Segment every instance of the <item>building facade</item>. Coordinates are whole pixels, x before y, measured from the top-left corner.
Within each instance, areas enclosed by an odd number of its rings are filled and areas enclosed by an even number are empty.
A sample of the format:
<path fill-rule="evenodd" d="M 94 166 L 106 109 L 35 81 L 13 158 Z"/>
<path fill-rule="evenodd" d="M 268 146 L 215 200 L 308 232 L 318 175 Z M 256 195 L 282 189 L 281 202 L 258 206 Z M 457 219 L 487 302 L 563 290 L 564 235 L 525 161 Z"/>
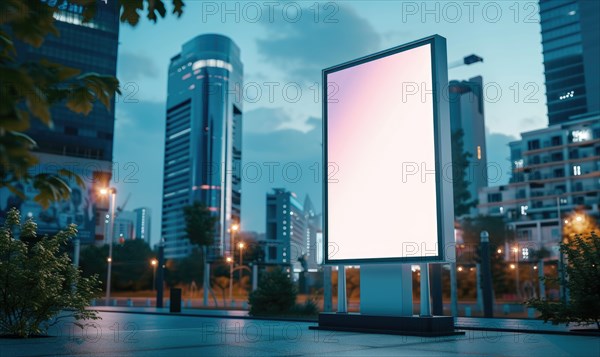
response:
<path fill-rule="evenodd" d="M 518 244 L 524 246 L 531 245 L 531 249 L 543 247 L 550 251 L 553 257 L 557 258 L 562 225 L 570 223 L 568 217 L 577 212 L 584 213 L 598 219 L 600 214 L 600 113 L 574 117 L 565 123 L 552 125 L 546 128 L 523 133 L 521 140 L 510 143 L 513 172 L 509 185 L 484 188 L 479 195 L 479 212 L 483 215 L 503 216 L 514 231 Z M 525 260 L 527 255 L 520 251 L 520 259 Z"/>
<path fill-rule="evenodd" d="M 43 209 L 33 200 L 38 191 L 24 183 L 21 185 L 26 195 L 15 201 L 8 192 L 0 191 L 0 211 L 4 211 L 18 203 L 23 215 L 35 217 L 40 232 L 50 234 L 70 223 L 77 223 L 82 244 L 100 243 L 104 241 L 105 226 L 103 217 L 106 213 L 109 201 L 96 194 L 98 188 L 108 186 L 112 172 L 113 137 L 114 125 L 114 99 L 108 109 L 98 102 L 87 116 L 70 111 L 65 105 L 58 104 L 51 107 L 53 129 L 33 120 L 28 133 L 37 143 L 37 153 L 40 163 L 32 169 L 36 173 L 55 173 L 61 169 L 67 169 L 79 174 L 85 183 L 85 187 L 80 187 L 74 182 L 70 182 L 72 193 L 70 201 L 55 202 L 47 209 Z M 118 3 L 114 1 L 108 2 L 98 0 L 98 10 L 91 22 L 83 23 L 83 6 L 67 1 L 40 0 L 40 6 L 56 7 L 54 24 L 60 36 L 48 35 L 41 47 L 35 48 L 20 42 L 15 43 L 18 60 L 22 62 L 46 60 L 81 70 L 82 73 L 92 72 L 104 75 L 116 76 L 119 30 L 119 10 Z"/>
<path fill-rule="evenodd" d="M 483 97 L 483 81 L 481 76 L 477 76 L 465 81 L 450 81 L 449 88 L 450 117 L 452 134 L 460 130 L 464 133 L 463 138 L 464 151 L 470 155 L 469 164 L 466 180 L 469 182 L 468 189 L 471 194 L 471 199 L 476 200 L 480 189 L 488 186 L 488 179 L 487 170 L 488 166 L 485 133 L 484 98 Z M 472 208 L 469 214 L 476 214 L 476 208 Z"/>
<path fill-rule="evenodd" d="M 151 226 L 152 210 L 147 207 L 142 207 L 132 210 L 135 214 L 135 235 L 136 239 L 141 239 L 145 241 L 151 246 Z"/>
<path fill-rule="evenodd" d="M 600 2 L 584 0 L 541 0 L 539 4 L 540 8 L 541 28 L 546 84 L 546 90 L 549 124 L 552 125 L 566 122 L 580 114 L 600 111 L 600 65 Z"/>
<path fill-rule="evenodd" d="M 190 244 L 185 235 L 185 224 L 183 214 L 183 207 L 197 201 L 205 204 L 219 220 L 215 230 L 215 245 L 208 250 L 212 257 L 227 255 L 231 250 L 229 228 L 241 218 L 241 176 L 242 104 L 241 91 L 243 80 L 243 66 L 240 59 L 240 50 L 232 40 L 222 35 L 210 34 L 198 36 L 183 45 L 181 53 L 172 58 L 169 69 L 164 166 L 162 224 L 161 233 L 165 241 L 165 257 L 180 257 L 188 255 L 191 250 Z"/>
<path fill-rule="evenodd" d="M 303 204 L 293 192 L 279 188 L 273 190 L 272 194 L 267 194 L 266 205 L 266 231 L 264 243 L 265 249 L 265 264 L 291 266 L 295 274 L 307 269 L 313 270 L 317 268 L 317 235 L 320 230 L 320 216 L 315 213 L 314 207 L 308 195 Z"/>

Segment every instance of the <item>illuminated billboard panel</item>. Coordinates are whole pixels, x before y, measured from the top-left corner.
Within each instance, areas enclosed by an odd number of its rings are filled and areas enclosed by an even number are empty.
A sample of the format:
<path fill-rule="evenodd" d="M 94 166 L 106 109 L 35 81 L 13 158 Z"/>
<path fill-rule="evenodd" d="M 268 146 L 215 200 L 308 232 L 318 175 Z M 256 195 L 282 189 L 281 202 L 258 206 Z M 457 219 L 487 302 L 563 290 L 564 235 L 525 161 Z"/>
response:
<path fill-rule="evenodd" d="M 451 170 L 443 170 L 443 162 L 450 163 L 450 133 L 447 101 L 442 100 L 441 92 L 447 88 L 447 70 L 445 38 L 435 36 L 395 48 L 324 70 L 322 79 L 326 86 L 324 102 L 324 161 L 327 174 L 325 185 L 325 230 L 326 264 L 407 261 L 444 261 L 444 241 L 452 239 L 453 219 L 451 181 Z"/>

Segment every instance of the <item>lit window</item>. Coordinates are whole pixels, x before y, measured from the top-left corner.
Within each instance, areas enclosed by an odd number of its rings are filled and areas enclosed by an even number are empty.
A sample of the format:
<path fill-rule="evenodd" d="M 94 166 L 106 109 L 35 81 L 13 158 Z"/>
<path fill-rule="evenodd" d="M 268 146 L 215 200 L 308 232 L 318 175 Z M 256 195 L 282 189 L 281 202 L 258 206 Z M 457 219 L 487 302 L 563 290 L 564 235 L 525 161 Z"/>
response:
<path fill-rule="evenodd" d="M 526 205 L 522 205 L 520 211 L 521 211 L 521 215 L 526 216 L 527 214 L 528 206 Z"/>
<path fill-rule="evenodd" d="M 573 130 L 571 134 L 572 134 L 572 141 L 575 142 L 582 142 L 587 141 L 591 139 L 591 134 L 589 129 L 581 129 L 579 130 Z"/>
<path fill-rule="evenodd" d="M 577 165 L 575 166 L 573 166 L 573 174 L 574 176 L 578 176 L 581 175 L 581 166 Z"/>
<path fill-rule="evenodd" d="M 518 159 L 520 160 L 515 160 L 514 163 L 516 169 L 519 169 L 523 168 L 523 161 L 524 163 L 523 159 Z"/>
<path fill-rule="evenodd" d="M 477 156 L 478 160 L 481 160 L 482 156 L 482 153 L 481 146 L 477 146 Z"/>
<path fill-rule="evenodd" d="M 570 99 L 568 98 L 573 98 L 574 95 L 574 91 L 572 90 L 568 92 L 567 92 L 562 95 L 559 96 L 559 99 L 561 100 Z"/>

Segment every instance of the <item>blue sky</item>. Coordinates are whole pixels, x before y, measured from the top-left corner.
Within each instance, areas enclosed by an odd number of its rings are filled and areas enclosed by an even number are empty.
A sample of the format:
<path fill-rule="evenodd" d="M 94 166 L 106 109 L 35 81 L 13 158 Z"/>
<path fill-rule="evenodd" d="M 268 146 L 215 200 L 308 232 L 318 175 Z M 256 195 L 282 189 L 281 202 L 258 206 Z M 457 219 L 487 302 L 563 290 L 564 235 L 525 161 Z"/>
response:
<path fill-rule="evenodd" d="M 200 34 L 219 33 L 231 37 L 241 49 L 245 82 L 243 158 L 249 180 L 243 181 L 242 229 L 264 232 L 265 193 L 273 187 L 285 187 L 298 193 L 301 198 L 308 193 L 318 206 L 321 201 L 321 186 L 317 171 L 320 154 L 321 105 L 318 95 L 321 69 L 342 62 L 434 34 L 447 37 L 449 63 L 475 52 L 484 59 L 484 63 L 450 69 L 449 79 L 467 79 L 476 75 L 483 75 L 487 95 L 485 104 L 488 162 L 496 162 L 509 171 L 507 142 L 518 138 L 519 132 L 547 126 L 540 29 L 536 1 L 504 2 L 451 2 L 351 1 L 319 3 L 311 2 L 204 2 L 187 0 L 184 15 L 179 19 L 171 16 L 154 24 L 144 20 L 135 28 L 121 26 L 118 75 L 124 88 L 124 95 L 117 101 L 114 160 L 122 168 L 132 161 L 139 170 L 125 182 L 123 174 L 115 184 L 120 188 L 120 203 L 129 191 L 131 195 L 127 210 L 146 205 L 153 209 L 153 242 L 159 239 L 167 75 L 169 59 L 179 52 L 183 43 Z M 504 174 L 499 184 L 509 180 Z"/>

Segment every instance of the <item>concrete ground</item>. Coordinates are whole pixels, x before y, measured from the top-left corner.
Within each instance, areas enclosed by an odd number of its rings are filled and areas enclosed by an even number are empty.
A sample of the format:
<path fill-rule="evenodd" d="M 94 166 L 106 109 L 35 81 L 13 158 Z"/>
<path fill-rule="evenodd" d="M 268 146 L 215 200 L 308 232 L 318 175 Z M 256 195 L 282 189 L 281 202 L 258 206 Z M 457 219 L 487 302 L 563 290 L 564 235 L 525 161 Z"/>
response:
<path fill-rule="evenodd" d="M 423 356 L 576 356 L 600 356 L 600 337 L 531 333 L 525 331 L 533 326 L 518 324 L 524 332 L 465 330 L 466 334 L 462 336 L 431 338 L 321 331 L 308 330 L 315 322 L 274 321 L 249 319 L 240 313 L 225 312 L 229 316 L 221 316 L 216 312 L 207 317 L 160 314 L 148 314 L 124 310 L 100 313 L 102 320 L 90 322 L 82 328 L 67 320 L 48 331 L 53 337 L 23 340 L 0 339 L 0 357 L 11 356 L 238 356 Z M 493 319 L 493 326 L 514 326 L 515 322 Z M 476 320 L 472 320 L 470 328 L 481 326 Z"/>

